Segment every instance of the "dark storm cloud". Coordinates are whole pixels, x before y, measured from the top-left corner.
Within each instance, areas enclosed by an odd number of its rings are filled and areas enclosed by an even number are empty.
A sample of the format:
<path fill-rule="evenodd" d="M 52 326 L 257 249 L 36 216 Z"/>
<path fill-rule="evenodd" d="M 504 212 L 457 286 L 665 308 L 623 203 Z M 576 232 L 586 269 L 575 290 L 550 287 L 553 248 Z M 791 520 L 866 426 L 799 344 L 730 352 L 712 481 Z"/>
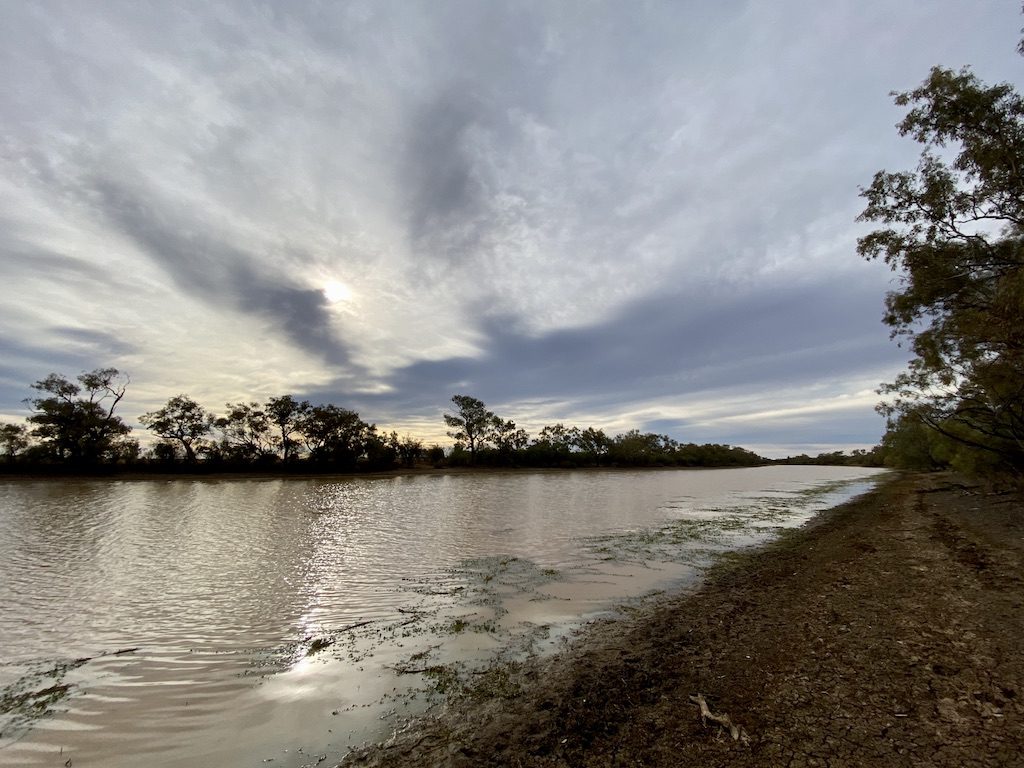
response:
<path fill-rule="evenodd" d="M 486 353 L 480 357 L 418 362 L 397 372 L 390 380 L 392 392 L 370 396 L 326 388 L 311 394 L 322 399 L 341 398 L 372 411 L 381 409 L 414 411 L 444 406 L 453 393 L 470 393 L 490 403 L 510 403 L 523 399 L 570 403 L 611 414 L 620 413 L 637 401 L 669 397 L 679 404 L 714 393 L 760 395 L 767 404 L 779 389 L 839 381 L 900 363 L 906 356 L 896 347 L 885 343 L 887 332 L 880 323 L 881 297 L 871 280 L 848 279 L 839 283 L 814 283 L 762 293 L 731 294 L 699 301 L 693 296 L 664 294 L 635 301 L 607 320 L 583 328 L 531 335 L 518 331 L 514 322 L 495 318 L 487 322 Z"/>
<path fill-rule="evenodd" d="M 488 354 L 480 360 L 417 364 L 406 372 L 411 378 L 448 385 L 464 380 L 497 401 L 514 398 L 516 391 L 528 391 L 539 397 L 615 398 L 617 392 L 629 392 L 631 397 L 691 393 L 714 388 L 831 376 L 893 359 L 877 341 L 886 335 L 875 315 L 863 312 L 865 305 L 878 304 L 878 296 L 837 294 L 820 285 L 797 289 L 781 289 L 770 294 L 726 295 L 710 301 L 683 294 L 650 297 L 634 302 L 608 320 L 586 328 L 552 332 L 536 338 L 514 332 L 498 320 L 490 323 Z M 861 353 L 873 350 L 881 359 L 865 360 Z"/>
<path fill-rule="evenodd" d="M 255 258 L 212 234 L 196 228 L 203 222 L 194 220 L 187 224 L 173 221 L 170 215 L 158 209 L 157 197 L 129 189 L 112 180 L 99 180 L 94 187 L 100 199 L 98 207 L 105 216 L 138 245 L 142 252 L 165 270 L 186 294 L 201 294 L 208 302 L 223 301 L 241 311 L 273 320 L 299 346 L 333 364 L 348 363 L 348 353 L 343 344 L 332 335 L 326 297 L 321 291 L 294 287 L 288 275 L 272 272 Z"/>
<path fill-rule="evenodd" d="M 544 54 L 547 20 L 535 8 L 498 5 L 456 6 L 436 6 L 428 23 L 437 33 L 437 43 L 428 50 L 434 75 L 424 92 L 416 94 L 403 129 L 402 150 L 397 169 L 400 187 L 406 191 L 409 241 L 417 257 L 461 265 L 478 254 L 482 239 L 496 226 L 490 214 L 498 189 L 489 177 L 486 153 L 512 148 L 522 139 L 508 117 L 514 110 L 536 115 L 545 114 L 550 92 L 544 81 L 551 73 Z M 487 147 L 484 151 L 476 142 L 484 137 Z"/>

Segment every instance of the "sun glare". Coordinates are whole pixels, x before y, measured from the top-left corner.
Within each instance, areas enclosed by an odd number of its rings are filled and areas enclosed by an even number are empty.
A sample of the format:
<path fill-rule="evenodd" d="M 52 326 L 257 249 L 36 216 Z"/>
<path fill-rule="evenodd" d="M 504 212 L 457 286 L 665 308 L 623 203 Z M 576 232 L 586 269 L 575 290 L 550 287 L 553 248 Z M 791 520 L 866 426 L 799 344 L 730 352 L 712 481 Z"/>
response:
<path fill-rule="evenodd" d="M 323 291 L 325 297 L 330 303 L 335 303 L 349 300 L 352 295 L 351 290 L 343 283 L 335 281 L 330 281 L 324 286 Z"/>

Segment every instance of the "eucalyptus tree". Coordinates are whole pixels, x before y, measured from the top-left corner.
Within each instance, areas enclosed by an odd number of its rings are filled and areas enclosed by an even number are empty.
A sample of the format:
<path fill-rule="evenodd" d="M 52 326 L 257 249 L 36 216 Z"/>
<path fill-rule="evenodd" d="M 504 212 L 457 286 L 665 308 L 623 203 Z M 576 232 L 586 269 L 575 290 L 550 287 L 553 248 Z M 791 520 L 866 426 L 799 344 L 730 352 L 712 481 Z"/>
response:
<path fill-rule="evenodd" d="M 880 408 L 895 426 L 905 426 L 908 419 L 919 421 L 969 452 L 988 456 L 995 465 L 1024 472 L 1024 174 L 1024 99 L 1008 84 L 986 86 L 967 69 L 956 71 L 936 67 L 920 87 L 894 96 L 897 105 L 910 108 L 897 129 L 923 146 L 915 171 L 877 172 L 870 186 L 860 192 L 868 204 L 859 219 L 883 226 L 858 240 L 858 252 L 867 259 L 882 259 L 902 277 L 899 289 L 887 294 L 884 322 L 891 327 L 893 336 L 908 339 L 914 355 L 907 370 L 881 391 L 890 397 Z"/>
<path fill-rule="evenodd" d="M 445 413 L 443 417 L 446 424 L 449 428 L 447 435 L 458 441 L 466 444 L 470 452 L 470 462 L 475 463 L 476 453 L 478 449 L 486 444 L 489 431 L 493 424 L 495 414 L 488 410 L 485 404 L 479 399 L 466 395 L 456 395 L 451 398 L 456 407 L 456 414 Z"/>
<path fill-rule="evenodd" d="M 41 394 L 26 401 L 34 410 L 27 420 L 33 426 L 31 434 L 39 439 L 44 452 L 61 461 L 89 464 L 117 457 L 118 440 L 129 433 L 131 428 L 114 412 L 124 397 L 130 378 L 112 366 L 80 374 L 74 381 L 54 372 L 30 386 Z"/>
<path fill-rule="evenodd" d="M 678 446 L 677 442 L 666 436 L 653 433 L 642 433 L 637 429 L 632 429 L 613 438 L 609 447 L 609 457 L 612 461 L 626 465 L 645 466 L 660 464 L 671 464 L 676 463 L 674 453 Z"/>
<path fill-rule="evenodd" d="M 492 416 L 489 434 L 489 440 L 499 452 L 507 456 L 524 449 L 529 443 L 529 435 L 524 429 L 518 428 L 513 420 L 505 420 L 497 416 Z"/>
<path fill-rule="evenodd" d="M 579 433 L 578 427 L 567 427 L 561 423 L 546 425 L 541 429 L 529 450 L 530 462 L 545 465 L 566 465 L 570 462 L 575 463 L 578 457 L 572 456 Z"/>
<path fill-rule="evenodd" d="M 8 463 L 14 462 L 16 456 L 26 449 L 29 444 L 27 428 L 21 424 L 5 423 L 0 426 L 0 447 Z"/>
<path fill-rule="evenodd" d="M 172 444 L 176 443 L 180 444 L 188 463 L 194 463 L 196 459 L 195 445 L 209 434 L 214 423 L 214 416 L 205 409 L 197 402 L 184 393 L 173 397 L 160 409 L 142 414 L 139 421 L 155 434 Z"/>
<path fill-rule="evenodd" d="M 600 465 L 603 458 L 607 455 L 611 441 L 604 431 L 593 427 L 588 427 L 582 430 L 577 430 L 575 444 L 579 451 L 592 459 L 594 463 Z"/>
<path fill-rule="evenodd" d="M 568 454 L 576 447 L 580 433 L 579 427 L 567 427 L 561 423 L 544 426 L 538 436 L 538 442 L 548 444 L 555 452 Z"/>
<path fill-rule="evenodd" d="M 230 454 L 235 458 L 247 461 L 255 461 L 275 455 L 273 439 L 270 429 L 270 420 L 267 414 L 257 402 L 230 403 L 226 404 L 227 411 L 226 415 L 215 419 L 214 424 L 221 432 Z"/>
<path fill-rule="evenodd" d="M 326 462 L 352 468 L 364 454 L 371 441 L 377 439 L 375 426 L 364 422 L 356 412 L 328 404 L 309 407 L 302 415 L 297 424 L 297 429 L 313 461 Z"/>
<path fill-rule="evenodd" d="M 286 464 L 294 457 L 301 446 L 300 441 L 294 437 L 305 414 L 309 412 L 311 406 L 308 401 L 297 401 L 290 394 L 278 397 L 272 398 L 265 404 L 265 412 L 270 422 L 279 431 L 274 440 L 280 447 L 282 454 L 282 459 Z"/>
<path fill-rule="evenodd" d="M 416 460 L 422 457 L 425 453 L 422 441 L 416 439 L 409 435 L 399 438 L 398 433 L 393 430 L 388 437 L 388 442 L 404 467 L 411 467 L 415 464 Z"/>

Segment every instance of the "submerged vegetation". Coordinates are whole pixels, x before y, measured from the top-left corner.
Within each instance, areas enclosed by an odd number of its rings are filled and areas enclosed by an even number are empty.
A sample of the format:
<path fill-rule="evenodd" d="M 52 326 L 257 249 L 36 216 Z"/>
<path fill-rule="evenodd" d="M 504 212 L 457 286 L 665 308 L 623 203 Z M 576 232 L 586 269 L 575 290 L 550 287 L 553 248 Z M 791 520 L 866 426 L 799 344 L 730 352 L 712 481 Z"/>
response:
<path fill-rule="evenodd" d="M 85 663 L 87 659 L 51 663 L 45 662 L 35 664 L 23 675 L 4 687 L 0 687 L 0 739 L 12 739 L 24 732 L 37 720 L 48 715 L 72 693 L 73 686 L 65 680 L 68 673 Z"/>

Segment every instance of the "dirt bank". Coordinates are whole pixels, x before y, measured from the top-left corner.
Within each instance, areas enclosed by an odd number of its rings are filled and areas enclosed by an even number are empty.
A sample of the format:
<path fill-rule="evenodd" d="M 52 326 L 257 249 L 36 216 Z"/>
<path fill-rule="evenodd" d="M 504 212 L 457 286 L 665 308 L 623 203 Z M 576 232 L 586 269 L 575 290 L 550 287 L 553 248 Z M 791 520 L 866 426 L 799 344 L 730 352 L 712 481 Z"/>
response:
<path fill-rule="evenodd" d="M 501 671 L 440 714 L 380 747 L 350 757 L 343 765 L 418 766 L 1004 766 L 1024 765 L 1024 505 L 1019 495 L 991 495 L 943 476 L 899 478 L 870 495 L 826 513 L 819 521 L 765 549 L 737 556 L 713 572 L 698 592 L 659 601 L 624 619 L 596 624 L 559 656 Z M 714 714 L 727 713 L 747 737 L 736 741 L 711 722 L 704 726 L 690 695 L 702 693 Z"/>

